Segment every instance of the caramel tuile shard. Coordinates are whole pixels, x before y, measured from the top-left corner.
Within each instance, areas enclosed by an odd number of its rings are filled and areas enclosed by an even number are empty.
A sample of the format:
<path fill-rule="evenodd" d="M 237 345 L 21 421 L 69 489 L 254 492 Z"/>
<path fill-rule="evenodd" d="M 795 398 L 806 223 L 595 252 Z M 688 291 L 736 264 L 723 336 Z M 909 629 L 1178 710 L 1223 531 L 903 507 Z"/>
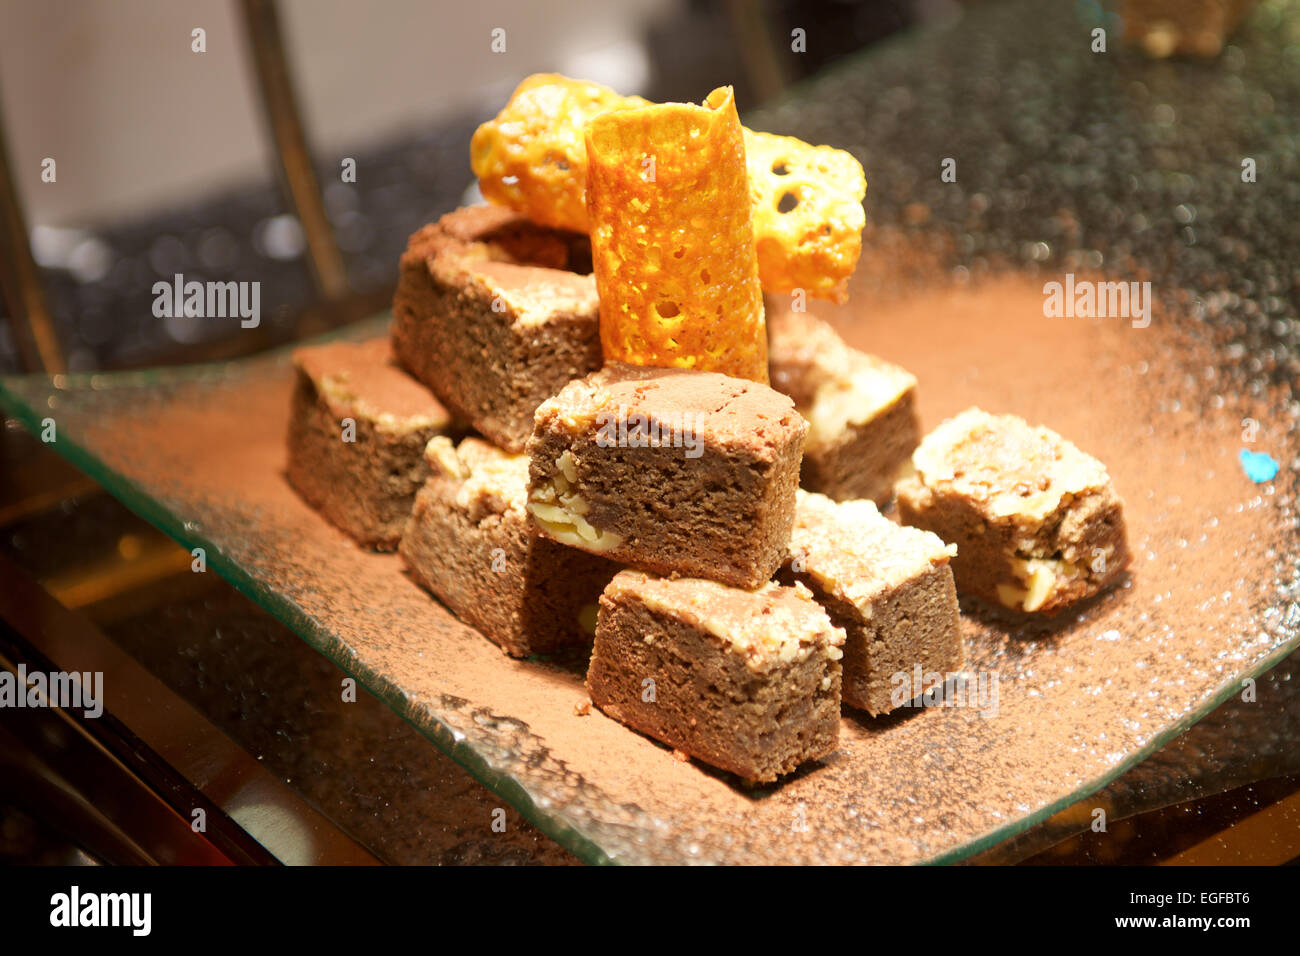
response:
<path fill-rule="evenodd" d="M 842 302 L 847 300 L 847 281 L 855 269 L 861 252 L 861 234 L 865 224 L 864 200 L 867 185 L 862 165 L 849 153 L 826 146 L 812 146 L 795 138 L 745 130 L 745 146 L 753 206 L 753 218 L 760 277 L 765 292 L 786 293 L 803 288 L 810 296 Z"/>
<path fill-rule="evenodd" d="M 826 146 L 813 146 L 794 138 L 744 130 L 746 158 L 760 281 L 768 293 L 787 293 L 800 288 L 813 297 L 845 301 L 847 281 L 859 260 L 865 215 L 862 205 L 867 185 L 861 164 L 850 153 Z M 653 105 L 639 97 L 624 97 L 606 87 L 553 74 L 536 74 L 523 81 L 498 116 L 478 127 L 471 145 L 471 164 L 487 200 L 511 207 L 539 223 L 582 232 L 590 231 L 585 193 L 589 173 L 583 140 L 584 126 L 601 114 Z"/>
<path fill-rule="evenodd" d="M 768 380 L 766 331 L 753 234 L 743 136 L 730 87 L 713 90 L 703 105 L 665 104 L 603 114 L 587 125 L 588 201 L 594 269 L 600 300 L 600 331 L 605 360 L 645 366 L 681 367 L 713 371 L 766 384 Z"/>
<path fill-rule="evenodd" d="M 539 224 L 581 232 L 589 231 L 584 187 L 587 179 L 587 152 L 584 137 L 585 124 L 602 113 L 650 105 L 641 97 L 625 97 L 599 84 L 573 80 L 557 74 L 535 74 L 522 81 L 497 117 L 479 126 L 471 141 L 471 168 L 478 178 L 483 196 L 495 204 L 509 206 Z"/>

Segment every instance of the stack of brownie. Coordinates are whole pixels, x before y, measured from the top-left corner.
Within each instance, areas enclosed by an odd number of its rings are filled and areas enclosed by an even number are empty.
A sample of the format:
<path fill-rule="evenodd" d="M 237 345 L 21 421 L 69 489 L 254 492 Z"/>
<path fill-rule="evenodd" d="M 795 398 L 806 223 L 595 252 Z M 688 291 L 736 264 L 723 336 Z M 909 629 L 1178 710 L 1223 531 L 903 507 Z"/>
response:
<path fill-rule="evenodd" d="M 916 685 L 900 700 L 895 674 L 949 675 L 964 665 L 956 585 L 1026 612 L 1054 609 L 1108 584 L 1126 560 L 1118 502 L 1100 465 L 1046 430 L 1016 432 L 1015 420 L 965 417 L 921 442 L 911 374 L 848 347 L 828 325 L 807 314 L 768 308 L 771 387 L 711 372 L 602 363 L 597 296 L 585 236 L 539 226 L 508 210 L 485 206 L 457 210 L 413 236 L 403 260 L 390 341 L 299 349 L 288 475 L 303 497 L 363 546 L 399 550 L 413 577 L 463 619 L 516 658 L 592 643 L 587 685 L 594 703 L 613 718 L 706 763 L 754 781 L 772 781 L 836 750 L 842 702 L 872 715 L 885 714 L 930 688 Z M 995 462 L 980 478 L 1011 490 L 983 497 L 964 482 L 973 454 Z M 1037 456 L 1021 467 L 992 452 L 1004 438 Z M 899 481 L 904 528 L 879 513 Z M 1019 485 L 1041 477 L 1031 501 L 1017 499 Z M 1095 550 L 1112 559 L 1099 573 L 1084 560 Z"/>

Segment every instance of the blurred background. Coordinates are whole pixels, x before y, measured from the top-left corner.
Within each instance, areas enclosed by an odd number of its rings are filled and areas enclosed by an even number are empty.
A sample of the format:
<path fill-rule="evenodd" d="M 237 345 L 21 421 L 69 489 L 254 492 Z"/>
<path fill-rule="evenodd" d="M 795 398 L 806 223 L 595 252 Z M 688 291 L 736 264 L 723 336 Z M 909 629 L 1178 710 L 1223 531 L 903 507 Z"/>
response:
<path fill-rule="evenodd" d="M 246 352 L 383 308 L 395 282 L 398 257 L 410 232 L 459 204 L 471 182 L 467 146 L 474 127 L 501 109 L 517 82 L 532 72 L 558 71 L 657 99 L 699 100 L 716 85 L 734 84 L 742 114 L 838 59 L 917 22 L 945 15 L 947 0 L 766 0 L 611 0 L 605 3 L 407 0 L 362 4 L 345 0 L 283 0 L 278 4 L 280 36 L 310 154 L 353 304 L 314 285 L 301 218 L 277 183 L 277 153 L 262 103 L 249 23 L 266 21 L 266 5 L 216 0 L 3 0 L 0 4 L 0 101 L 14 188 L 26 213 L 29 238 L 67 366 L 73 370 L 201 360 Z M 152 282 L 181 272 L 190 280 L 261 280 L 263 324 L 256 334 L 239 335 L 238 324 L 183 317 L 160 320 L 151 316 Z M 24 362 L 10 322 L 0 320 L 0 371 L 16 371 Z M 807 31 L 806 53 L 780 56 L 796 27 Z M 343 159 L 356 160 L 356 183 L 341 182 Z M 492 30 L 505 29 L 505 52 L 492 52 Z M 334 299 L 332 311 L 302 314 L 321 299 Z M 45 159 L 55 159 L 55 182 L 41 179 Z M 195 52 L 195 29 L 202 29 L 205 52 Z"/>

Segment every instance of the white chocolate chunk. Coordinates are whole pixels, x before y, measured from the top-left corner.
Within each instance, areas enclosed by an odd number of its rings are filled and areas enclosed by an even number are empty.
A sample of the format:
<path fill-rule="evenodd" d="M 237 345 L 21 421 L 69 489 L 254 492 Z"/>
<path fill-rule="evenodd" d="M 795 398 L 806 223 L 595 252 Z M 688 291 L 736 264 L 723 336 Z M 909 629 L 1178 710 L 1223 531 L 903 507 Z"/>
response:
<path fill-rule="evenodd" d="M 565 450 L 562 454 L 556 461 L 556 465 L 560 470 L 564 477 L 570 483 L 576 484 L 578 480 L 576 464 L 569 450 Z"/>
<path fill-rule="evenodd" d="M 997 589 L 1000 602 L 1005 606 L 1031 613 L 1040 609 L 1057 588 L 1058 581 L 1064 584 L 1077 577 L 1080 571 L 1074 563 L 1060 559 L 1012 557 L 1011 562 L 1012 571 L 1023 584 L 1023 588 L 1008 584 L 999 584 Z"/>
<path fill-rule="evenodd" d="M 433 436 L 426 445 L 424 453 L 425 458 L 429 465 L 439 471 L 446 477 L 450 479 L 463 481 L 470 476 L 470 469 L 459 456 L 450 439 L 445 436 Z"/>
<path fill-rule="evenodd" d="M 590 551 L 605 551 L 617 547 L 622 541 L 622 536 L 596 528 L 588 522 L 584 516 L 589 510 L 588 504 L 577 495 L 567 490 L 567 480 L 564 491 L 559 491 L 559 482 L 564 480 L 563 475 L 557 475 L 553 481 L 533 491 L 526 506 L 537 522 L 548 535 L 560 543 Z"/>

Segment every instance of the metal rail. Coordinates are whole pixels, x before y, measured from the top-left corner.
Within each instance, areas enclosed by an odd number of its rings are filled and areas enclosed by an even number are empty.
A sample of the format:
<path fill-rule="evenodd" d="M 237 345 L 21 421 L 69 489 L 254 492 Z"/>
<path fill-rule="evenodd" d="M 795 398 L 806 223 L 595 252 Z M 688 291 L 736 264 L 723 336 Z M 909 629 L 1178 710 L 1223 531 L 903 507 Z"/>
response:
<path fill-rule="evenodd" d="M 13 178 L 3 119 L 0 115 L 0 265 L 0 283 L 3 287 L 8 310 L 14 325 L 15 337 L 24 366 L 29 371 L 62 372 L 66 370 L 65 358 L 56 334 L 37 267 L 29 246 L 29 235 L 20 197 Z"/>
<path fill-rule="evenodd" d="M 276 147 L 281 186 L 290 199 L 304 231 L 312 271 L 320 291 L 327 300 L 343 299 L 349 291 L 344 263 L 326 213 L 299 111 L 287 60 L 278 13 L 274 0 L 241 0 L 250 52 L 260 83 L 262 111 Z"/>

